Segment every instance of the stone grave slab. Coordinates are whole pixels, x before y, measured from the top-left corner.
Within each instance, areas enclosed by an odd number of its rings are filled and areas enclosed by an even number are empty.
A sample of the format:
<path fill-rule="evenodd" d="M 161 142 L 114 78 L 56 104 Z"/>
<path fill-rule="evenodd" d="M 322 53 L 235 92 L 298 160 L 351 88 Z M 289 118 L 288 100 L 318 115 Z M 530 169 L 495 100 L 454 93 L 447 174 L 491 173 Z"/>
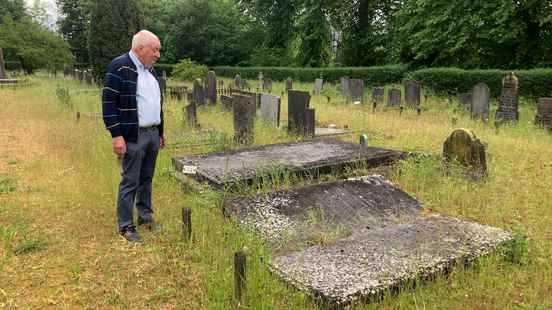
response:
<path fill-rule="evenodd" d="M 486 152 L 483 144 L 471 130 L 462 128 L 454 130 L 444 143 L 443 146 L 443 158 L 445 166 L 449 167 L 451 164 L 456 163 L 468 168 L 466 172 L 471 176 L 477 178 L 483 177 L 487 175 Z"/>
<path fill-rule="evenodd" d="M 399 287 L 410 280 L 426 279 L 458 263 L 469 262 L 494 250 L 511 239 L 511 234 L 500 229 L 468 222 L 445 216 L 424 213 L 419 202 L 381 176 L 374 175 L 347 180 L 309 186 L 249 197 L 235 198 L 224 203 L 225 214 L 234 214 L 238 224 L 254 229 L 272 246 L 274 253 L 270 268 L 277 275 L 313 297 L 320 298 L 331 307 L 339 307 L 360 299 L 368 299 L 393 288 Z"/>
<path fill-rule="evenodd" d="M 310 94 L 307 92 L 294 90 L 290 90 L 288 93 L 288 132 L 299 135 L 304 135 L 306 131 L 307 124 L 306 119 L 306 111 L 309 107 L 310 101 Z"/>
<path fill-rule="evenodd" d="M 472 92 L 472 103 L 471 110 L 472 118 L 479 118 L 485 120 L 489 119 L 488 118 L 490 106 L 490 90 L 488 86 L 484 83 L 478 83 L 473 87 Z"/>
<path fill-rule="evenodd" d="M 261 117 L 268 123 L 273 125 L 277 127 L 279 126 L 280 118 L 280 110 L 281 102 L 280 97 L 275 96 L 268 94 L 261 94 L 260 105 L 260 109 Z"/>
<path fill-rule="evenodd" d="M 348 131 L 340 128 L 330 127 L 316 127 L 315 130 L 315 136 L 317 137 L 328 136 L 332 136 L 343 135 L 348 133 Z"/>
<path fill-rule="evenodd" d="M 173 158 L 173 164 L 178 172 L 195 171 L 188 176 L 200 181 L 205 180 L 215 186 L 232 185 L 238 183 L 246 183 L 268 171 L 273 171 L 277 169 L 289 171 L 293 173 L 308 173 L 314 176 L 316 172 L 324 173 L 360 164 L 372 167 L 390 164 L 406 156 L 403 152 L 394 150 L 372 147 L 362 147 L 358 144 L 331 139 L 315 139 L 303 141 L 257 146 L 224 152 L 220 152 L 202 155 L 195 155 Z"/>

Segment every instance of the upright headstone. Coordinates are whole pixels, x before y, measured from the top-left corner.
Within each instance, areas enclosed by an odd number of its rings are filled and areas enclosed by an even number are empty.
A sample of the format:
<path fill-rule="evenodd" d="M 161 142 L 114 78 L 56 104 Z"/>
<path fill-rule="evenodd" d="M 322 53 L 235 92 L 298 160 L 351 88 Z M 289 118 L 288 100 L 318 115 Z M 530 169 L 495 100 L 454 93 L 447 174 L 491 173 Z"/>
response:
<path fill-rule="evenodd" d="M 264 87 L 264 76 L 262 72 L 259 72 L 258 76 L 258 80 L 259 86 L 257 86 L 261 89 L 265 88 Z"/>
<path fill-rule="evenodd" d="M 208 102 L 212 104 L 215 104 L 217 99 L 217 80 L 216 75 L 214 71 L 209 71 L 207 74 L 205 84 L 205 96 Z"/>
<path fill-rule="evenodd" d="M 539 98 L 537 108 L 537 112 L 535 118 L 535 124 L 538 125 L 542 126 L 548 130 L 552 130 L 552 98 Z"/>
<path fill-rule="evenodd" d="M 443 157 L 445 166 L 448 167 L 453 163 L 457 163 L 467 168 L 470 176 L 478 177 L 482 177 L 487 175 L 486 155 L 484 146 L 471 130 L 461 128 L 454 130 L 444 143 L 443 148 Z"/>
<path fill-rule="evenodd" d="M 275 96 L 268 94 L 260 94 L 260 110 L 261 110 L 260 114 L 263 119 L 268 123 L 273 125 L 277 127 L 279 126 L 280 116 L 280 111 L 281 101 L 280 97 Z"/>
<path fill-rule="evenodd" d="M 364 81 L 361 79 L 351 79 L 350 82 L 350 86 L 351 96 L 353 101 L 358 101 L 363 102 L 364 85 Z"/>
<path fill-rule="evenodd" d="M 3 54 L 3 50 L 0 46 L 0 79 L 7 79 L 7 76 L 6 71 L 4 58 Z"/>
<path fill-rule="evenodd" d="M 513 72 L 503 78 L 502 83 L 502 88 L 495 117 L 495 123 L 510 122 L 517 122 L 519 118 L 518 109 L 518 103 L 519 89 L 518 80 Z"/>
<path fill-rule="evenodd" d="M 411 80 L 407 80 L 406 82 L 405 80 L 405 102 L 408 106 L 417 108 L 420 104 L 421 100 L 421 88 L 420 84 L 416 81 Z"/>
<path fill-rule="evenodd" d="M 242 144 L 250 144 L 254 142 L 254 122 L 256 110 L 255 99 L 251 96 L 237 94 L 233 96 L 234 135 L 234 139 L 237 143 Z"/>
<path fill-rule="evenodd" d="M 201 79 L 195 79 L 193 85 L 193 99 L 195 103 L 199 106 L 204 104 L 205 102 L 205 91 L 203 85 L 203 83 Z"/>
<path fill-rule="evenodd" d="M 341 92 L 342 96 L 346 98 L 352 97 L 351 96 L 351 87 L 350 85 L 351 81 L 349 77 L 345 76 L 340 78 Z"/>
<path fill-rule="evenodd" d="M 272 91 L 272 82 L 271 78 L 264 78 L 262 82 L 262 90 L 265 91 Z"/>
<path fill-rule="evenodd" d="M 384 87 L 374 87 L 372 91 L 372 102 L 374 105 L 375 106 L 383 103 L 384 97 Z"/>
<path fill-rule="evenodd" d="M 222 110 L 232 110 L 233 102 L 233 97 L 228 95 L 222 94 L 220 97 L 221 106 Z"/>
<path fill-rule="evenodd" d="M 484 120 L 488 119 L 490 105 L 489 101 L 490 95 L 490 91 L 488 86 L 484 83 L 478 83 L 473 87 L 472 92 L 472 101 L 471 112 L 472 118 L 479 118 Z"/>
<path fill-rule="evenodd" d="M 236 74 L 233 81 L 234 85 L 235 88 L 239 89 L 243 89 L 243 81 L 240 75 L 238 74 Z"/>
<path fill-rule="evenodd" d="M 159 84 L 161 93 L 164 94 L 166 93 L 167 83 L 167 79 L 166 70 L 165 72 L 163 69 L 162 74 L 159 78 Z"/>
<path fill-rule="evenodd" d="M 310 101 L 310 95 L 308 92 L 293 90 L 288 91 L 288 131 L 293 134 L 304 135 L 306 131 L 306 110 L 308 109 Z"/>
<path fill-rule="evenodd" d="M 305 131 L 304 135 L 308 137 L 314 137 L 315 135 L 315 109 L 311 108 L 307 108 L 305 112 L 305 125 L 306 123 Z"/>
<path fill-rule="evenodd" d="M 471 109 L 472 103 L 472 93 L 470 92 L 466 93 L 463 93 L 459 95 L 459 100 L 460 106 L 468 110 Z"/>
<path fill-rule="evenodd" d="M 319 78 L 317 78 L 316 80 L 315 78 L 314 89 L 314 93 L 316 94 L 320 94 L 321 90 L 322 92 L 323 84 L 323 79 Z"/>
<path fill-rule="evenodd" d="M 194 101 L 191 101 L 185 108 L 185 110 L 187 118 L 187 122 L 189 126 L 193 127 L 197 126 L 197 114 L 196 105 Z"/>
<path fill-rule="evenodd" d="M 286 92 L 292 89 L 293 89 L 293 81 L 289 76 L 286 80 L 285 88 Z"/>
<path fill-rule="evenodd" d="M 401 93 L 400 89 L 393 88 L 389 90 L 388 97 L 388 106 L 392 107 L 396 107 L 400 106 L 401 102 Z"/>

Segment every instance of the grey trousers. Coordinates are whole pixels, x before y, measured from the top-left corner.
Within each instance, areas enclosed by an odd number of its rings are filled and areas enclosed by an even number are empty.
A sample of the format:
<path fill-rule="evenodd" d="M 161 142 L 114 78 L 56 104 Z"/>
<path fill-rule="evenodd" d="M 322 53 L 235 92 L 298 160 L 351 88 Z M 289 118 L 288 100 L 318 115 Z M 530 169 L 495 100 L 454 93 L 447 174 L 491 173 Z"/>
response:
<path fill-rule="evenodd" d="M 139 129 L 138 139 L 136 143 L 126 142 L 126 152 L 122 161 L 121 174 L 122 178 L 119 187 L 117 205 L 117 212 L 118 228 L 120 232 L 126 227 L 133 224 L 133 209 L 135 205 L 138 211 L 138 216 L 145 220 L 151 219 L 153 214 L 152 201 L 152 181 L 155 170 L 156 160 L 160 145 L 160 137 L 157 129 L 151 129 L 147 130 Z"/>

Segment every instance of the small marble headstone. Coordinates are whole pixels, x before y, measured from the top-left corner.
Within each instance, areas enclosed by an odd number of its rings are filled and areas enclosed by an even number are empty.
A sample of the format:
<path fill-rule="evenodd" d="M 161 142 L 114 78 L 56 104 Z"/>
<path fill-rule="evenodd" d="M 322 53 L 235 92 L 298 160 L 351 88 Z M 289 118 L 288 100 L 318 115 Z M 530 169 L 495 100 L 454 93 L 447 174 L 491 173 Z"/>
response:
<path fill-rule="evenodd" d="M 384 97 L 384 87 L 374 87 L 372 91 L 372 102 L 374 105 L 375 106 L 383 103 Z"/>
<path fill-rule="evenodd" d="M 308 92 L 293 90 L 288 91 L 288 131 L 293 134 L 304 135 L 306 131 L 306 110 L 308 109 L 310 101 L 310 95 Z"/>
<path fill-rule="evenodd" d="M 389 90 L 388 97 L 388 106 L 392 107 L 396 107 L 400 106 L 401 102 L 401 92 L 399 89 L 393 88 Z"/>
<path fill-rule="evenodd" d="M 286 92 L 292 89 L 293 89 L 293 81 L 289 76 L 286 80 L 285 88 Z"/>
<path fill-rule="evenodd" d="M 478 83 L 473 87 L 472 92 L 472 103 L 471 110 L 472 118 L 479 118 L 485 120 L 489 119 L 488 118 L 490 105 L 489 101 L 490 97 L 490 91 L 488 86 L 484 83 Z"/>
<path fill-rule="evenodd" d="M 197 106 L 198 105 L 203 105 L 205 102 L 205 92 L 202 80 L 200 79 L 196 79 L 193 84 L 193 99 Z"/>
<path fill-rule="evenodd" d="M 322 92 L 323 84 L 323 79 L 319 78 L 317 78 L 316 80 L 315 78 L 314 89 L 314 93 L 316 94 L 320 94 L 321 90 Z"/>
<path fill-rule="evenodd" d="M 355 101 L 363 102 L 364 86 L 364 80 L 360 79 L 351 79 L 350 82 L 350 88 L 352 100 Z"/>
<path fill-rule="evenodd" d="M 514 73 L 512 72 L 502 79 L 502 88 L 495 117 L 495 123 L 510 122 L 517 122 L 519 118 L 518 109 L 518 80 Z"/>
<path fill-rule="evenodd" d="M 350 83 L 351 81 L 349 77 L 345 76 L 340 78 L 341 92 L 342 96 L 346 98 L 352 97 L 351 96 L 351 90 Z"/>
<path fill-rule="evenodd" d="M 273 125 L 277 127 L 279 126 L 280 116 L 280 110 L 281 102 L 280 97 L 275 96 L 268 94 L 260 94 L 260 114 L 263 119 L 268 123 Z"/>
<path fill-rule="evenodd" d="M 552 98 L 539 98 L 537 108 L 537 112 L 535 118 L 535 124 L 542 126 L 547 129 L 550 130 L 552 129 Z"/>
<path fill-rule="evenodd" d="M 448 168 L 451 164 L 456 163 L 469 169 L 467 171 L 470 176 L 479 178 L 487 175 L 486 154 L 484 146 L 471 130 L 462 128 L 453 131 L 444 143 L 443 148 L 444 165 Z"/>
<path fill-rule="evenodd" d="M 217 97 L 217 80 L 216 75 L 214 71 L 209 71 L 207 74 L 205 84 L 205 96 L 208 102 L 212 104 L 216 103 Z"/>
<path fill-rule="evenodd" d="M 233 97 L 234 135 L 234 139 L 236 143 L 243 144 L 250 144 L 254 142 L 254 123 L 256 111 L 256 106 L 254 98 L 250 96 L 238 94 L 234 94 Z"/>
<path fill-rule="evenodd" d="M 417 107 L 420 105 L 421 99 L 421 88 L 420 84 L 416 81 L 411 80 L 407 80 L 406 82 L 405 80 L 405 104 L 411 107 Z"/>
<path fill-rule="evenodd" d="M 459 95 L 459 100 L 460 106 L 465 108 L 466 109 L 471 109 L 472 103 L 472 93 L 470 92 L 466 93 L 463 93 Z"/>

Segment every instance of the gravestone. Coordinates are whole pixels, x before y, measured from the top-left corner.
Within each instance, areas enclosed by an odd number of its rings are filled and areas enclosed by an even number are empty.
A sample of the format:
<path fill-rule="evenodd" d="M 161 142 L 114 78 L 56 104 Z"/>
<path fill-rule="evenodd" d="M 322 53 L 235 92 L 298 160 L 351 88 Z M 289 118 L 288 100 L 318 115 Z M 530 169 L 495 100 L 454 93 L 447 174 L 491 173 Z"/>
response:
<path fill-rule="evenodd" d="M 193 100 L 196 104 L 198 106 L 203 105 L 205 102 L 205 92 L 202 80 L 198 78 L 194 80 L 193 85 Z"/>
<path fill-rule="evenodd" d="M 372 103 L 374 104 L 374 108 L 377 105 L 382 104 L 384 99 L 384 87 L 374 87 L 372 91 Z"/>
<path fill-rule="evenodd" d="M 218 85 L 218 89 L 223 90 L 224 90 L 224 80 L 217 80 Z"/>
<path fill-rule="evenodd" d="M 400 106 L 401 102 L 401 93 L 400 89 L 393 88 L 389 90 L 388 97 L 388 106 L 392 107 L 396 107 Z"/>
<path fill-rule="evenodd" d="M 311 108 L 309 108 L 305 110 L 305 122 L 306 126 L 305 127 L 305 134 L 303 134 L 307 137 L 314 137 L 315 135 L 315 109 Z"/>
<path fill-rule="evenodd" d="M 232 110 L 233 102 L 233 97 L 229 95 L 222 94 L 220 97 L 221 106 L 222 110 Z"/>
<path fill-rule="evenodd" d="M 345 76 L 340 78 L 341 92 L 342 96 L 346 98 L 350 98 L 351 96 L 351 81 L 349 77 Z"/>
<path fill-rule="evenodd" d="M 358 101 L 362 103 L 363 102 L 364 86 L 364 81 L 361 79 L 351 79 L 350 82 L 350 87 L 351 97 L 353 101 Z"/>
<path fill-rule="evenodd" d="M 254 97 L 240 94 L 235 94 L 233 96 L 234 138 L 234 142 L 241 144 L 252 144 L 254 141 L 254 123 L 256 111 L 256 106 Z"/>
<path fill-rule="evenodd" d="M 535 124 L 543 127 L 549 130 L 552 130 L 552 98 L 539 98 L 537 108 L 537 112 L 535 118 Z"/>
<path fill-rule="evenodd" d="M 195 102 L 190 102 L 185 108 L 187 118 L 187 122 L 190 127 L 196 127 L 197 125 L 197 111 Z"/>
<path fill-rule="evenodd" d="M 502 83 L 502 88 L 495 117 L 495 123 L 499 124 L 505 122 L 517 122 L 519 118 L 518 110 L 518 106 L 519 86 L 517 77 L 516 77 L 513 72 L 503 78 Z"/>
<path fill-rule="evenodd" d="M 214 71 L 209 71 L 207 74 L 205 84 L 205 96 L 208 102 L 212 104 L 215 104 L 217 99 L 217 80 L 216 75 Z"/>
<path fill-rule="evenodd" d="M 293 89 L 293 81 L 289 76 L 286 80 L 285 87 L 286 92 L 292 89 Z"/>
<path fill-rule="evenodd" d="M 450 167 L 454 162 L 466 168 L 466 171 L 469 176 L 477 178 L 485 177 L 487 175 L 486 154 L 484 146 L 471 130 L 461 128 L 453 131 L 449 137 L 443 144 L 443 158 L 445 167 Z"/>
<path fill-rule="evenodd" d="M 272 89 L 272 80 L 269 78 L 264 78 L 262 81 L 262 90 L 265 91 L 269 91 L 269 93 Z"/>
<path fill-rule="evenodd" d="M 322 92 L 323 84 L 323 79 L 319 78 L 317 78 L 316 80 L 315 78 L 314 89 L 314 93 L 316 94 L 320 94 L 321 90 Z"/>
<path fill-rule="evenodd" d="M 420 84 L 416 81 L 411 80 L 407 80 L 406 82 L 405 80 L 405 102 L 407 106 L 413 107 L 417 108 L 420 104 L 421 100 L 421 88 Z"/>
<path fill-rule="evenodd" d="M 275 96 L 268 94 L 261 94 L 260 105 L 260 114 L 262 118 L 268 123 L 277 127 L 279 126 L 281 101 L 280 97 Z"/>
<path fill-rule="evenodd" d="M 472 103 L 472 93 L 470 92 L 466 93 L 463 93 L 459 95 L 459 100 L 460 106 L 468 110 L 471 109 Z"/>
<path fill-rule="evenodd" d="M 258 77 L 257 75 L 259 86 L 257 86 L 261 89 L 263 89 L 264 85 L 264 76 L 262 72 L 259 72 Z"/>
<path fill-rule="evenodd" d="M 472 118 L 479 118 L 483 120 L 487 120 L 488 118 L 490 105 L 489 101 L 490 97 L 490 91 L 488 86 L 484 83 L 478 83 L 473 87 L 472 92 L 472 101 L 471 112 Z"/>
<path fill-rule="evenodd" d="M 305 135 L 306 131 L 306 110 L 308 109 L 310 101 L 310 95 L 308 92 L 293 90 L 288 91 L 288 131 L 293 134 L 300 135 Z"/>
<path fill-rule="evenodd" d="M 166 71 L 162 71 L 162 75 L 158 77 L 159 85 L 161 93 L 164 94 L 166 93 L 167 85 L 167 80 Z"/>
<path fill-rule="evenodd" d="M 234 87 L 238 89 L 242 89 L 244 88 L 243 81 L 240 75 L 238 74 L 236 74 L 233 81 L 234 85 Z"/>
<path fill-rule="evenodd" d="M 5 66 L 5 62 L 3 54 L 3 50 L 0 46 L 0 79 L 7 79 L 7 75 Z"/>

